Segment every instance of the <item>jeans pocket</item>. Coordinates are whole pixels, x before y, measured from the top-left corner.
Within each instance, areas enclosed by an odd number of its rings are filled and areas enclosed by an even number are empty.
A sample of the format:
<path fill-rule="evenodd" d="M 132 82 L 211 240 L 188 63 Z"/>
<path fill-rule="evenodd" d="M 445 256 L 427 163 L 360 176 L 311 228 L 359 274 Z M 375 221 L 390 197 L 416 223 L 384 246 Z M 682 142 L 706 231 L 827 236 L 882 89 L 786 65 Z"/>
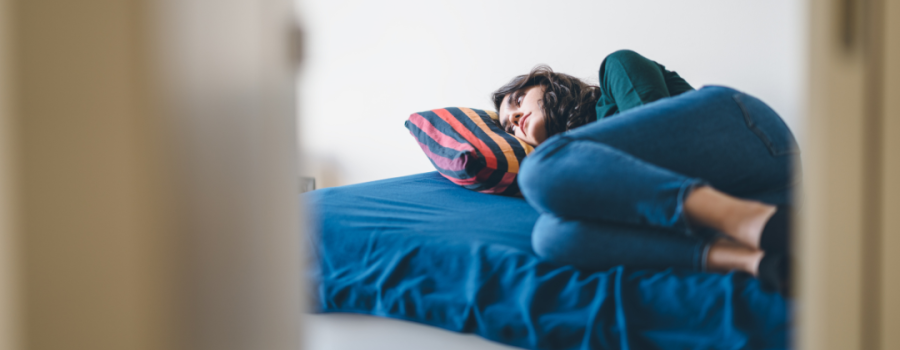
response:
<path fill-rule="evenodd" d="M 800 153 L 796 140 L 785 122 L 767 105 L 758 99 L 743 93 L 738 93 L 732 96 L 742 111 L 747 126 L 766 146 L 774 157 L 775 156 Z"/>

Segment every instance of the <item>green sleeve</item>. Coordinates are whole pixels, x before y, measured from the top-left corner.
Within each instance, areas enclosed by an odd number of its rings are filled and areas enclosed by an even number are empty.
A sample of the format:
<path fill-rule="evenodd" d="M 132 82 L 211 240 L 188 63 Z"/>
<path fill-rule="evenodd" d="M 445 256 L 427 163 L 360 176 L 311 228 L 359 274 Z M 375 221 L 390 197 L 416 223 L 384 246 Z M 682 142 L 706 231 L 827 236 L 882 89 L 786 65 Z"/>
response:
<path fill-rule="evenodd" d="M 621 50 L 608 55 L 601 64 L 599 72 L 601 95 L 596 105 L 598 120 L 629 109 L 667 97 L 674 96 L 694 89 L 675 72 L 666 70 L 665 67 L 633 51 L 627 50 Z"/>

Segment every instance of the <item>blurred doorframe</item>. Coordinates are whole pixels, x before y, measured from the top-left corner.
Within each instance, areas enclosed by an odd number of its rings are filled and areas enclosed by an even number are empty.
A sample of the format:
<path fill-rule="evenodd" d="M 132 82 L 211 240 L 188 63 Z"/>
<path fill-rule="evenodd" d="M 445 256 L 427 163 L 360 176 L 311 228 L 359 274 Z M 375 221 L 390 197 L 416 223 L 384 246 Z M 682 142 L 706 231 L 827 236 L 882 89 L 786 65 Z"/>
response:
<path fill-rule="evenodd" d="M 803 178 L 804 190 L 798 249 L 798 342 L 801 349 L 900 349 L 900 309 L 900 204 L 900 99 L 900 2 L 889 0 L 831 0 L 827 1 L 809 1 L 809 96 L 806 122 L 808 137 L 804 150 Z"/>
<path fill-rule="evenodd" d="M 296 349 L 300 348 L 301 279 L 294 80 L 290 38 L 294 23 L 291 0 L 0 0 L 0 350 L 29 349 L 163 350 Z"/>

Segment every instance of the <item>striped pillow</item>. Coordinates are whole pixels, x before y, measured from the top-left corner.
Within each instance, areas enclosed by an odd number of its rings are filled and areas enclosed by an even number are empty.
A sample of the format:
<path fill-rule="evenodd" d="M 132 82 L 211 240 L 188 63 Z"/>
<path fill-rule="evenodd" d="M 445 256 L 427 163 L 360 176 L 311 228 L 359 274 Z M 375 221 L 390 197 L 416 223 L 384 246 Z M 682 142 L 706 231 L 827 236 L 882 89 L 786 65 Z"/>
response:
<path fill-rule="evenodd" d="M 519 193 L 516 178 L 521 160 L 532 151 L 533 147 L 500 129 L 495 123 L 497 116 L 496 112 L 465 108 L 445 108 L 412 114 L 405 124 L 433 164 L 442 175 L 451 181 L 468 189 L 484 193 L 514 195 Z"/>

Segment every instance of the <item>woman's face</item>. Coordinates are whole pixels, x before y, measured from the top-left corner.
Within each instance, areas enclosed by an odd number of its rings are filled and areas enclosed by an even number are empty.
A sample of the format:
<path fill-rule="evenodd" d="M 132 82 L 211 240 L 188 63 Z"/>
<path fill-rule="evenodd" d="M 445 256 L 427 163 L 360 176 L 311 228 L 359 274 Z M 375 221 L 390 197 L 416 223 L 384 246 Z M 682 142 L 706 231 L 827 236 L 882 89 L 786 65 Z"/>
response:
<path fill-rule="evenodd" d="M 538 145 L 547 139 L 544 115 L 542 107 L 542 98 L 545 88 L 540 85 L 535 85 L 506 95 L 502 101 L 499 110 L 499 118 L 501 126 L 505 131 L 515 136 L 533 146 Z"/>

